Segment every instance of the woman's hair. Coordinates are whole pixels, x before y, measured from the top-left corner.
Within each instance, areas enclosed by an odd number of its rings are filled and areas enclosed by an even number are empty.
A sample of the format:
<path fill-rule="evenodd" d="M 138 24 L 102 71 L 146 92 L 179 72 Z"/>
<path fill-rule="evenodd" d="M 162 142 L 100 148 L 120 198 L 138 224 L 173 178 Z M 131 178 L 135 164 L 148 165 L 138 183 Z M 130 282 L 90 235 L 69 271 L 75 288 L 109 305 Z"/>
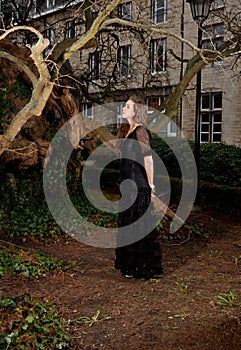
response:
<path fill-rule="evenodd" d="M 145 102 L 142 96 L 135 94 L 128 98 L 134 102 L 134 110 L 135 112 L 134 121 L 139 124 L 143 124 L 145 125 L 147 121 L 147 109 L 145 103 Z"/>
<path fill-rule="evenodd" d="M 132 100 L 134 103 L 134 108 L 135 114 L 134 119 L 135 123 L 145 125 L 147 120 L 147 110 L 144 99 L 140 95 L 134 94 L 129 97 L 129 100 Z M 124 138 L 128 132 L 130 126 L 128 122 L 124 117 L 118 131 L 117 137 L 122 138 Z"/>
<path fill-rule="evenodd" d="M 130 124 L 128 123 L 127 119 L 123 118 L 119 128 L 118 130 L 117 137 L 120 138 L 125 138 L 125 137 L 127 134 L 130 128 Z"/>

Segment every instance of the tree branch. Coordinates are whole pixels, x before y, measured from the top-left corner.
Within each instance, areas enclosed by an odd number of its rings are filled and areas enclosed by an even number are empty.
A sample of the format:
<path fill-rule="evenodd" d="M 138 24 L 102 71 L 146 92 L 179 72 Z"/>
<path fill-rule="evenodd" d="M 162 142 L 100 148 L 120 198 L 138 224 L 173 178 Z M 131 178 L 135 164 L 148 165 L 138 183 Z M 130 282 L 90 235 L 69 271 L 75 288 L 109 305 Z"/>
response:
<path fill-rule="evenodd" d="M 30 69 L 18 58 L 6 52 L 2 51 L 0 51 L 0 57 L 7 59 L 12 62 L 16 64 L 27 76 L 30 80 L 33 85 L 34 85 L 37 83 L 37 79 L 36 77 Z"/>
<path fill-rule="evenodd" d="M 38 70 L 39 74 L 39 78 L 35 81 L 34 88 L 30 101 L 25 106 L 12 120 L 6 131 L 4 135 L 0 135 L 0 155 L 7 149 L 16 136 L 20 131 L 25 122 L 29 119 L 34 115 L 40 116 L 52 91 L 54 84 L 50 82 L 50 77 L 48 69 L 45 61 L 44 61 L 42 53 L 49 43 L 48 39 L 44 39 L 40 32 L 38 32 L 35 28 L 23 26 L 17 26 L 8 30 L 0 36 L 0 40 L 4 39 L 8 35 L 13 32 L 20 30 L 27 30 L 32 32 L 36 34 L 39 39 L 35 45 L 29 47 L 32 53 L 30 57 L 32 58 Z M 21 67 L 21 61 L 20 64 Z"/>

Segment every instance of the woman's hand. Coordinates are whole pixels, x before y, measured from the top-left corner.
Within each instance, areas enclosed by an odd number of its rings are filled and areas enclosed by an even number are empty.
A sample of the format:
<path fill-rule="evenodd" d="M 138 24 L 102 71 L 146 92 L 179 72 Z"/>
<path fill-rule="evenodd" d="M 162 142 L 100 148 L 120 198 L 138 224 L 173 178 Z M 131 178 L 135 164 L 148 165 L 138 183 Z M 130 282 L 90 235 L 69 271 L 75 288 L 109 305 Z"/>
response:
<path fill-rule="evenodd" d="M 151 196 L 155 196 L 155 186 L 156 185 L 152 184 L 150 185 L 149 185 L 151 189 Z"/>

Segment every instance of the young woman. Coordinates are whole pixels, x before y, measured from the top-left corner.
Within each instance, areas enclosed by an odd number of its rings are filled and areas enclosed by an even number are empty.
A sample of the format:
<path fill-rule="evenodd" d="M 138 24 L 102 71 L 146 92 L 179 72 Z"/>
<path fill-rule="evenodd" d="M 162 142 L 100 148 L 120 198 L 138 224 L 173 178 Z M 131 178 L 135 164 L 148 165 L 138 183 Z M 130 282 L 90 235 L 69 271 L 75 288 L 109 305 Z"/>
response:
<path fill-rule="evenodd" d="M 154 194 L 155 188 L 153 182 L 153 165 L 151 132 L 145 127 L 147 113 L 144 101 L 139 96 L 131 96 L 123 109 L 123 117 L 126 122 L 121 125 L 118 135 L 121 138 L 120 143 L 120 148 L 121 160 L 120 164 L 121 182 L 128 180 L 127 190 L 123 191 L 120 205 L 118 221 L 118 232 L 116 253 L 115 268 L 120 270 L 123 275 L 128 278 L 151 278 L 162 273 L 160 245 L 157 240 L 158 234 L 151 213 L 151 195 Z"/>

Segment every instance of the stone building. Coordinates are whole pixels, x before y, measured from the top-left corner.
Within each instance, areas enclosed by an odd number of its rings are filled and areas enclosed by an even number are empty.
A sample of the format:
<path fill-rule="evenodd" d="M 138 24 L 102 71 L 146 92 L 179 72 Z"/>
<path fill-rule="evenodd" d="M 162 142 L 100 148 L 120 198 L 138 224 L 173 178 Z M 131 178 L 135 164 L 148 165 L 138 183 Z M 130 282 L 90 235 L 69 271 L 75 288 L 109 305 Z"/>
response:
<path fill-rule="evenodd" d="M 121 119 L 121 108 L 131 92 L 142 92 L 145 99 L 150 113 L 159 106 L 179 82 L 186 67 L 186 61 L 194 55 L 194 51 L 175 37 L 177 35 L 197 45 L 198 26 L 192 17 L 189 5 L 185 0 L 159 0 L 131 1 L 123 0 L 110 16 L 118 17 L 137 24 L 141 23 L 147 26 L 151 24 L 166 31 L 162 33 L 154 30 L 145 32 L 140 30 L 130 29 L 127 25 L 114 30 L 109 29 L 101 31 L 96 37 L 97 45 L 76 53 L 64 66 L 61 74 L 69 74 L 75 79 L 79 79 L 81 88 L 76 89 L 75 94 L 84 114 L 90 118 L 95 118 L 95 103 L 119 102 L 116 111 L 112 116 L 112 123 L 119 123 Z M 200 136 L 201 142 L 223 142 L 241 146 L 241 120 L 239 112 L 241 85 L 235 70 L 231 70 L 232 61 L 228 59 L 224 61 L 220 60 L 205 67 L 202 71 L 200 126 Z M 46 55 L 51 55 L 51 50 L 56 44 L 64 39 L 74 40 L 86 31 L 86 20 L 94 19 L 100 10 L 99 6 L 92 6 L 90 11 L 83 13 L 86 1 L 78 0 L 68 2 L 60 0 L 36 0 L 32 18 L 35 27 L 41 30 L 50 41 L 50 45 Z M 179 135 L 179 129 L 187 139 L 194 139 L 195 119 L 196 114 L 195 109 L 196 81 L 195 76 L 187 89 L 180 104 L 179 112 L 174 123 L 170 122 L 160 131 L 167 136 L 174 137 Z M 226 38 L 226 28 L 222 20 L 222 13 L 229 10 L 232 4 L 230 0 L 214 0 L 211 9 L 208 19 L 203 23 L 202 47 L 207 49 L 211 45 L 219 47 Z"/>
<path fill-rule="evenodd" d="M 236 145 L 241 147 L 241 119 L 239 111 L 240 105 L 240 100 L 239 98 L 241 86 L 238 77 L 240 68 L 234 68 L 234 60 L 231 58 L 226 60 L 220 60 L 205 67 L 201 72 L 201 119 L 200 136 L 201 142 L 223 142 Z M 234 1 L 214 0 L 208 19 L 204 22 L 202 38 L 202 47 L 207 48 L 213 45 L 217 48 L 229 37 L 227 29 L 228 21 L 224 23 L 223 19 L 227 20 L 228 16 L 233 12 L 239 13 L 240 1 Z M 184 133 L 188 138 L 193 136 L 192 132 L 194 123 L 195 109 L 195 101 L 193 92 L 195 92 L 195 78 L 188 89 L 186 95 L 187 103 L 183 102 L 183 118 L 182 129 Z M 185 37 L 192 42 L 197 42 L 197 25 L 192 19 L 189 8 L 185 8 L 185 15 L 186 20 L 185 29 Z M 237 7 L 233 6 L 235 2 Z"/>

